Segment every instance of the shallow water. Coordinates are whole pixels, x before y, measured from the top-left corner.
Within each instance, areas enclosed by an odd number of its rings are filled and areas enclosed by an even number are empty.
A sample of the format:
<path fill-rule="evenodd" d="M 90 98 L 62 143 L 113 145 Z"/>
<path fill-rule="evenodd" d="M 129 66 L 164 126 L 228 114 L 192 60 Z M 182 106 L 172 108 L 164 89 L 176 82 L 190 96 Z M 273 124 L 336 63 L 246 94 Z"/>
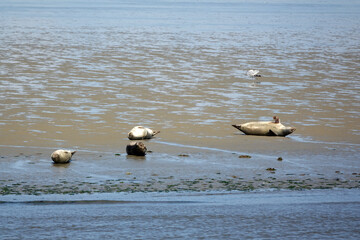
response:
<path fill-rule="evenodd" d="M 241 238 L 252 239 L 358 239 L 360 235 L 359 200 L 359 190 L 331 190 L 295 192 L 263 192 L 222 194 L 209 192 L 200 194 L 119 194 L 64 196 L 9 196 L 0 203 L 0 236 L 5 239 L 26 239 L 35 237 L 39 239 L 72 239 L 76 238 L 97 239 L 105 237 L 109 239 L 129 238 L 134 239 L 166 239 L 170 238 L 193 239 L 237 239 Z"/>
<path fill-rule="evenodd" d="M 144 1 L 133 3 L 113 1 L 85 3 L 81 2 L 1 1 L 0 67 L 1 119 L 0 123 L 1 145 L 82 148 L 105 148 L 113 150 L 125 145 L 127 132 L 135 125 L 144 125 L 161 131 L 157 138 L 166 142 L 241 151 L 238 146 L 245 140 L 230 124 L 261 120 L 271 120 L 273 115 L 279 116 L 284 124 L 297 127 L 297 131 L 288 138 L 300 145 L 303 139 L 341 144 L 352 149 L 358 149 L 360 143 L 359 114 L 360 105 L 358 73 L 360 52 L 358 41 L 360 36 L 359 25 L 359 4 L 336 2 L 320 4 L 279 2 L 273 3 L 261 3 L 257 1 L 197 2 L 160 1 L 155 3 Z M 256 83 L 245 75 L 248 69 L 259 69 L 263 77 Z"/>

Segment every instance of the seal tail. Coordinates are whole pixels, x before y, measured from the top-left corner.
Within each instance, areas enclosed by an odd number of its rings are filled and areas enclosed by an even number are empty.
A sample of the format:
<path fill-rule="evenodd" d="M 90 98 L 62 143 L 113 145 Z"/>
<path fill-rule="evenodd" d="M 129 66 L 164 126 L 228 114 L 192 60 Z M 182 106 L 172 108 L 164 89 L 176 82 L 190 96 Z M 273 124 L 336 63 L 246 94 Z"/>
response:
<path fill-rule="evenodd" d="M 159 131 L 153 130 L 153 132 L 152 136 L 156 136 L 155 135 L 161 132 Z"/>

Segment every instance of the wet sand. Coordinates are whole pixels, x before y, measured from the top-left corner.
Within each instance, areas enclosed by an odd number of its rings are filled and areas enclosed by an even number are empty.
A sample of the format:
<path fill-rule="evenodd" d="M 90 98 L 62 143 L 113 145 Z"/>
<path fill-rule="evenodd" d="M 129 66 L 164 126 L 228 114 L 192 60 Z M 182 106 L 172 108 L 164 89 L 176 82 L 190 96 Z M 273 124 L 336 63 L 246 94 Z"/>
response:
<path fill-rule="evenodd" d="M 78 150 L 69 164 L 55 164 L 50 160 L 51 149 L 12 148 L 12 151 L 21 152 L 15 155 L 1 155 L 0 168 L 0 190 L 2 195 L 13 194 L 24 194 L 28 195 L 53 194 L 103 193 L 118 192 L 142 192 L 231 191 L 276 190 L 285 189 L 298 190 L 315 189 L 360 188 L 360 173 L 355 157 L 352 165 L 344 164 L 340 162 L 334 164 L 334 160 L 341 156 L 322 156 L 322 161 L 319 165 L 319 156 L 313 161 L 315 154 L 310 154 L 311 158 L 298 158 L 285 155 L 273 155 L 235 152 L 208 148 L 193 148 L 176 145 L 166 145 L 166 151 L 160 152 L 156 149 L 163 148 L 164 143 L 153 139 L 145 141 L 150 151 L 145 157 L 129 156 L 125 153 L 125 149 L 117 152 L 107 152 Z M 2 148 L 2 152 L 10 150 Z M 337 150 L 332 150 L 335 154 Z"/>

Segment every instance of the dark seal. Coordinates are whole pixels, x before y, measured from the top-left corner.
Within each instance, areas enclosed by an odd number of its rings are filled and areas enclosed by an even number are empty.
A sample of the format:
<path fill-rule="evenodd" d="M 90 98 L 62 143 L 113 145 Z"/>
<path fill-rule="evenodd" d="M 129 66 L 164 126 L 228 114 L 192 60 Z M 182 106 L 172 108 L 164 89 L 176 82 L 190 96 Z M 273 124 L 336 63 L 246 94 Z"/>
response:
<path fill-rule="evenodd" d="M 144 143 L 140 142 L 133 142 L 129 144 L 128 144 L 126 148 L 126 151 L 128 155 L 145 156 L 147 151 L 147 149 Z"/>

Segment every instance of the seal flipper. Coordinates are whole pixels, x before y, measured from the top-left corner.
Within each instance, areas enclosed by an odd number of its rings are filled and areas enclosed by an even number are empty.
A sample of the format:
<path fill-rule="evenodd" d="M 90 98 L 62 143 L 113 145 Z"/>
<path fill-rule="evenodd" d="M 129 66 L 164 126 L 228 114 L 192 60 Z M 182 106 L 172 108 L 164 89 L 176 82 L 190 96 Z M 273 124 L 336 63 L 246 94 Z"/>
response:
<path fill-rule="evenodd" d="M 241 125 L 232 125 L 232 126 L 241 131 Z"/>
<path fill-rule="evenodd" d="M 161 132 L 159 131 L 154 130 L 152 134 L 152 136 L 155 136 L 157 134 Z"/>
<path fill-rule="evenodd" d="M 270 136 L 279 136 L 277 134 L 270 129 L 267 135 Z"/>
<path fill-rule="evenodd" d="M 241 125 L 232 125 L 232 126 L 240 131 L 246 135 L 248 134 L 242 129 L 241 130 Z"/>

